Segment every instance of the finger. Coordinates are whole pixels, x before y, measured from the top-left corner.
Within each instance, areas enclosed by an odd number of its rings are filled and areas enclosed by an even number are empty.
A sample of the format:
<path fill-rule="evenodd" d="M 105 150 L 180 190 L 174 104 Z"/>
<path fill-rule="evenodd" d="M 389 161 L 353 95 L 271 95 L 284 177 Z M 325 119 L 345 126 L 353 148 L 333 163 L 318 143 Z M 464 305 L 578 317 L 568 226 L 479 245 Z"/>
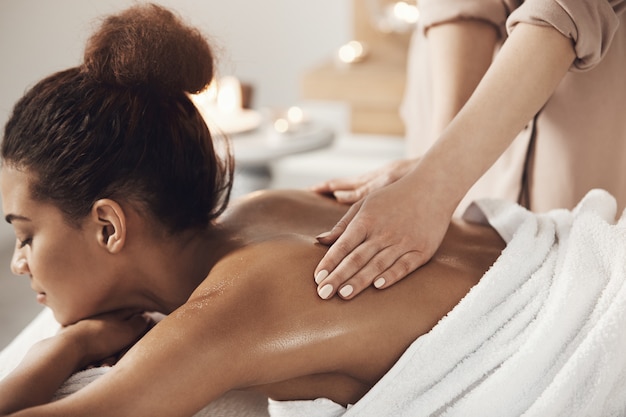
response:
<path fill-rule="evenodd" d="M 129 323 L 130 323 L 132 328 L 135 333 L 142 335 L 144 334 L 153 327 L 154 327 L 154 323 L 152 319 L 143 314 L 136 314 L 128 319 Z"/>
<path fill-rule="evenodd" d="M 350 223 L 353 219 L 357 213 L 362 203 L 358 202 L 350 207 L 346 213 L 335 225 L 330 231 L 322 233 L 315 238 L 321 243 L 327 245 L 333 244 L 344 232 L 348 227 Z"/>
<path fill-rule="evenodd" d="M 346 280 L 342 281 L 334 276 L 329 276 L 328 283 L 334 284 L 337 289 L 338 294 L 345 299 L 350 299 L 354 297 L 370 286 L 376 278 L 380 277 L 383 272 L 387 271 L 402 254 L 394 253 L 394 247 L 388 247 L 376 250 L 375 246 L 369 245 L 373 249 L 367 254 L 371 257 L 364 266 Z M 347 277 L 347 271 L 343 277 Z M 363 243 L 362 247 L 367 246 Z"/>
<path fill-rule="evenodd" d="M 366 229 L 357 225 L 356 225 L 346 230 L 346 233 L 342 234 L 332 245 L 329 250 L 319 262 L 314 272 L 314 276 L 315 280 L 318 284 L 328 276 L 330 271 L 334 271 L 339 264 L 359 245 L 366 239 Z"/>
<path fill-rule="evenodd" d="M 404 278 L 409 274 L 425 264 L 430 258 L 425 253 L 417 251 L 412 251 L 404 254 L 400 257 L 386 270 L 381 272 L 373 282 L 374 287 L 380 289 L 388 288 Z"/>
<path fill-rule="evenodd" d="M 330 186 L 330 181 L 326 181 L 321 183 L 313 185 L 314 186 L 309 187 L 309 190 L 317 193 L 324 194 L 328 194 L 332 193 L 332 190 Z"/>
<path fill-rule="evenodd" d="M 313 186 L 311 189 L 319 193 L 332 193 L 336 191 L 343 190 L 348 191 L 353 190 L 361 186 L 368 181 L 369 181 L 369 177 L 366 175 L 360 175 L 344 178 L 338 178 L 329 180 Z"/>
<path fill-rule="evenodd" d="M 344 299 L 351 299 L 355 297 L 365 289 L 371 285 L 379 289 L 386 288 L 396 283 L 427 262 L 430 258 L 425 254 L 418 251 L 411 251 L 399 254 L 396 252 L 394 247 L 387 247 L 375 254 L 367 264 L 351 277 L 344 282 L 336 279 L 336 277 L 330 276 L 319 286 L 319 290 L 328 284 L 337 289 L 337 293 Z"/>
<path fill-rule="evenodd" d="M 341 290 L 341 295 L 348 298 L 354 290 L 354 286 L 349 286 L 343 285 L 356 274 L 360 272 L 382 249 L 368 242 L 364 242 L 356 247 L 340 260 L 336 268 L 332 269 L 332 273 L 328 274 L 321 274 L 316 276 L 316 281 L 318 284 L 318 294 L 321 298 L 326 299 L 331 298 L 337 290 Z M 333 247 L 337 246 L 342 248 L 342 243 L 339 239 Z M 365 286 L 370 284 L 364 284 Z"/>
<path fill-rule="evenodd" d="M 345 204 L 350 204 L 354 203 L 360 199 L 360 193 L 356 190 L 339 190 L 334 192 L 333 195 L 338 202 Z"/>
<path fill-rule="evenodd" d="M 333 194 L 335 198 L 338 202 L 346 204 L 350 204 L 355 203 L 362 199 L 368 195 L 372 192 L 385 186 L 387 184 L 383 181 L 379 180 L 371 180 L 358 187 L 353 190 L 348 191 L 344 190 L 335 191 Z"/>
<path fill-rule="evenodd" d="M 396 180 L 390 176 L 390 173 L 384 172 L 379 175 L 363 178 L 362 184 L 350 190 L 338 190 L 333 193 L 335 199 L 339 202 L 347 204 L 357 202 L 375 191 L 382 188 Z"/>

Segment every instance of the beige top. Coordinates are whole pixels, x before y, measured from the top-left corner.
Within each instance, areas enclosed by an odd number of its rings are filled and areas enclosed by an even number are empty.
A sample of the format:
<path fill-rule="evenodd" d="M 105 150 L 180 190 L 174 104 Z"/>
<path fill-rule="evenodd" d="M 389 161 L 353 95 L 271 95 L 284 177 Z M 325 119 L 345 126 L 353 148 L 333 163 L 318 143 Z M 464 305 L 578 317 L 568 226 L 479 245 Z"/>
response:
<path fill-rule="evenodd" d="M 592 188 L 605 188 L 617 198 L 620 210 L 626 206 L 626 78 L 626 11 L 626 1 L 587 0 L 420 0 L 420 24 L 414 35 L 411 47 L 408 82 L 402 113 L 406 126 L 410 155 L 422 155 L 434 139 L 429 137 L 430 103 L 431 97 L 425 29 L 435 24 L 466 18 L 482 19 L 492 23 L 499 28 L 503 41 L 519 22 L 552 26 L 574 41 L 577 59 L 536 119 L 536 142 L 529 161 L 529 178 L 530 208 L 537 212 L 559 207 L 572 208 Z M 460 212 L 470 200 L 483 197 L 507 198 L 516 201 L 520 192 L 522 173 L 532 127 L 532 121 L 497 162 L 473 187 L 460 207 Z"/>

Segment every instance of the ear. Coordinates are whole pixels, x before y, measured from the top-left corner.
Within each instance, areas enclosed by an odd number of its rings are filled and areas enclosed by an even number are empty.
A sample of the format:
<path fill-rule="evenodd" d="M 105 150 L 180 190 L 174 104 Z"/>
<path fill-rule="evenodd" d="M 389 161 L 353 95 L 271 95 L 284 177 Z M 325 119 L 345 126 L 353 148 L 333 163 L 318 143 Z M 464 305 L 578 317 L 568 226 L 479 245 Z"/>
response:
<path fill-rule="evenodd" d="M 93 204 L 91 211 L 91 217 L 96 225 L 96 236 L 98 243 L 110 253 L 117 253 L 124 247 L 127 230 L 126 216 L 121 206 L 113 200 L 109 199 L 100 199 Z"/>

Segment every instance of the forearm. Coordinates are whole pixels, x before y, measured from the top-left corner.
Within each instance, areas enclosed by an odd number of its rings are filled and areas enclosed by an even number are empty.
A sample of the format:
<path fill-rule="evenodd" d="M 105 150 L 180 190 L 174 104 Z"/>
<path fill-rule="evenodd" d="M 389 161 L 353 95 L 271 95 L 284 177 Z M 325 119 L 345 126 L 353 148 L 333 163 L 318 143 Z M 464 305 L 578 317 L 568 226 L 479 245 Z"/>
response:
<path fill-rule="evenodd" d="M 448 206 L 441 208 L 451 213 L 468 190 L 509 146 L 513 139 L 546 102 L 574 60 L 575 55 L 571 41 L 552 28 L 519 24 L 504 45 L 472 96 L 418 165 L 407 177 L 408 182 L 414 177 L 416 183 L 420 180 L 446 198 L 441 198 L 441 203 Z"/>
<path fill-rule="evenodd" d="M 460 20 L 433 26 L 427 30 L 429 60 L 432 77 L 432 124 L 431 137 L 438 138 L 443 131 L 467 101 L 486 72 L 492 62 L 498 37 L 497 29 L 491 24 L 481 20 Z"/>
<path fill-rule="evenodd" d="M 56 336 L 42 341 L 33 346 L 18 367 L 0 383 L 0 416 L 4 416 L 24 409 L 49 402 L 56 391 L 68 377 L 80 367 L 80 352 L 76 345 L 69 342 L 64 336 Z"/>

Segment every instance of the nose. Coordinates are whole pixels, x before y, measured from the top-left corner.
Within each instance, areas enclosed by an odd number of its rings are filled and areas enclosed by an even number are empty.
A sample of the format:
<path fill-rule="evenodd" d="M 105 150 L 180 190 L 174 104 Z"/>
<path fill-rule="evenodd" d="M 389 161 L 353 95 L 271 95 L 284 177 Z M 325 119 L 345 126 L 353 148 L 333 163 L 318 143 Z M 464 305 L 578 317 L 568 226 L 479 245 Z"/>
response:
<path fill-rule="evenodd" d="M 11 261 L 11 270 L 13 274 L 18 275 L 25 275 L 30 274 L 27 258 L 26 257 L 24 251 L 17 247 L 16 247 L 13 254 Z"/>

